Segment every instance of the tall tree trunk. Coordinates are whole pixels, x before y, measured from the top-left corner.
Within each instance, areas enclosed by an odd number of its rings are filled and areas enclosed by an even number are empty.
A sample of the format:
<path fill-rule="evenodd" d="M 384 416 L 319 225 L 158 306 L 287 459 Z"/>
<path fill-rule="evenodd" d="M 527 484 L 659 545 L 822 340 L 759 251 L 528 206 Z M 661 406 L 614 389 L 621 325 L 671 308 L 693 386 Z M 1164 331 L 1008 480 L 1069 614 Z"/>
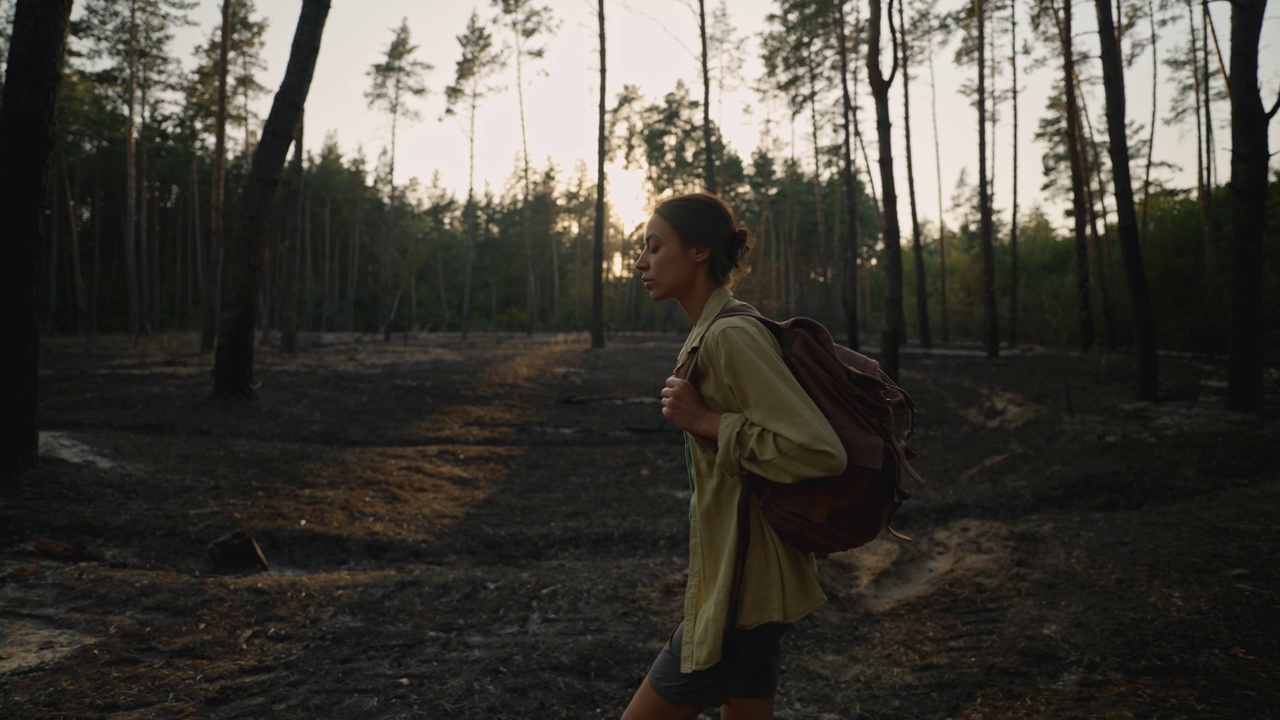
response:
<path fill-rule="evenodd" d="M 713 145 L 713 137 L 710 116 L 710 88 L 707 33 L 706 24 L 705 0 L 698 0 L 700 37 L 701 41 L 701 68 L 704 94 L 703 108 L 704 172 L 704 182 L 707 193 L 718 193 L 716 178 L 716 168 Z"/>
<path fill-rule="evenodd" d="M 298 304 L 296 288 L 297 284 L 298 264 L 296 255 L 300 246 L 300 236 L 304 206 L 305 180 L 303 159 L 305 111 L 299 117 L 293 141 L 293 157 L 291 163 L 291 183 L 289 199 L 292 207 L 288 208 L 279 260 L 283 276 L 279 293 L 281 318 L 280 325 L 282 351 L 291 354 L 296 352 L 298 323 L 297 312 Z"/>
<path fill-rule="evenodd" d="M 1147 0 L 1147 10 L 1151 37 L 1152 73 L 1151 96 L 1151 113 L 1149 121 L 1145 168 L 1142 192 L 1140 227 L 1140 242 L 1144 248 L 1149 232 L 1149 217 L 1151 174 L 1153 166 L 1153 152 L 1156 126 L 1158 121 L 1158 106 L 1159 63 L 1158 46 L 1157 13 L 1154 0 Z"/>
<path fill-rule="evenodd" d="M 253 375 L 254 341 L 257 309 L 256 296 L 261 279 L 263 235 L 281 178 L 284 160 L 301 117 L 312 79 L 331 0 L 304 0 L 283 80 L 263 129 L 252 170 L 246 179 L 242 196 L 240 220 L 230 245 L 231 271 L 228 275 L 227 303 L 216 354 L 214 397 L 224 399 L 257 397 Z"/>
<path fill-rule="evenodd" d="M 314 274 L 313 247 L 311 233 L 311 220 L 312 216 L 311 197 L 309 193 L 304 193 L 301 234 L 302 238 L 302 243 L 300 247 L 304 273 L 303 309 L 301 327 L 304 332 L 310 332 L 314 330 L 313 320 L 314 316 Z M 394 306 L 389 316 L 394 317 L 395 311 Z M 384 331 L 384 342 L 387 337 Z"/>
<path fill-rule="evenodd" d="M 903 119 L 909 203 L 911 216 L 916 292 L 917 315 L 921 348 L 931 348 L 931 337 L 928 308 L 928 298 L 922 237 L 918 214 L 916 189 L 915 188 L 910 105 L 910 44 L 906 38 L 906 26 L 904 8 L 905 0 L 899 0 L 898 11 L 900 31 L 903 35 L 901 55 L 901 66 L 903 78 Z"/>
<path fill-rule="evenodd" d="M 932 50 L 929 52 L 929 64 L 931 91 L 931 109 L 935 154 L 935 164 L 938 218 L 939 268 L 939 296 L 941 331 L 943 344 L 949 343 L 949 329 L 946 284 L 947 280 L 946 265 L 946 226 L 944 217 L 942 179 L 940 156 L 940 137 L 937 119 L 937 93 Z"/>
<path fill-rule="evenodd" d="M 137 167 L 136 163 L 137 149 L 137 130 L 136 109 L 137 105 L 139 56 L 137 32 L 136 0 L 130 0 L 129 42 L 126 97 L 127 115 L 125 158 L 126 171 L 125 178 L 125 213 L 123 246 L 125 271 L 129 303 L 129 326 L 131 338 L 138 339 L 141 323 L 141 307 L 138 271 L 137 234 Z"/>
<path fill-rule="evenodd" d="M 599 349 L 605 346 L 603 308 L 603 272 L 604 256 L 606 175 L 605 171 L 607 122 L 606 111 L 606 44 L 604 0 L 598 0 L 597 7 L 599 35 L 600 70 L 599 87 L 597 153 L 597 174 L 592 247 L 592 296 L 590 329 L 593 348 Z"/>
<path fill-rule="evenodd" d="M 221 295 L 224 228 L 227 102 L 227 84 L 233 0 L 223 0 L 218 69 L 217 104 L 215 120 L 215 142 L 211 188 L 209 240 L 204 265 L 205 277 L 203 283 L 201 353 L 214 350 L 217 331 L 221 321 Z"/>
<path fill-rule="evenodd" d="M 1099 28 L 1101 61 L 1103 68 L 1109 145 L 1117 206 L 1117 227 L 1125 268 L 1131 306 L 1135 349 L 1138 366 L 1138 395 L 1141 400 L 1158 400 L 1158 372 L 1155 325 L 1143 259 L 1130 173 L 1130 161 L 1126 133 L 1126 101 L 1121 47 L 1115 29 L 1109 0 L 1095 0 Z"/>
<path fill-rule="evenodd" d="M 331 300 L 329 279 L 331 270 L 330 266 L 333 241 L 332 241 L 331 231 L 332 194 L 326 193 L 324 201 L 323 253 L 321 267 L 322 300 L 318 326 L 320 333 L 328 330 L 330 304 Z"/>
<path fill-rule="evenodd" d="M 1257 326 L 1256 315 L 1264 300 L 1263 249 L 1267 217 L 1269 142 L 1267 125 L 1280 107 L 1280 100 L 1268 110 L 1264 110 L 1259 93 L 1258 68 L 1258 49 L 1266 6 L 1266 0 L 1236 0 L 1231 7 L 1230 91 L 1232 118 L 1231 180 L 1232 228 L 1234 243 L 1231 314 L 1231 346 L 1228 372 L 1227 407 L 1234 410 L 1254 412 L 1263 408 L 1263 381 L 1267 328 Z"/>
<path fill-rule="evenodd" d="M 468 193 L 464 210 L 466 226 L 466 243 L 465 247 L 463 296 L 461 306 L 460 333 L 463 340 L 468 336 L 477 229 L 476 216 L 476 205 L 474 195 L 475 136 L 477 101 L 474 88 L 470 98 L 469 117 L 469 162 Z"/>
<path fill-rule="evenodd" d="M 1080 117 L 1076 100 L 1071 0 L 1064 0 L 1059 29 L 1063 60 L 1066 136 L 1066 147 L 1070 168 L 1072 187 L 1072 209 L 1074 225 L 1077 290 L 1077 309 L 1081 335 L 1081 350 L 1087 352 L 1095 343 L 1090 292 L 1088 254 L 1087 213 L 1085 198 L 1085 168 L 1080 146 Z"/>
<path fill-rule="evenodd" d="M 148 119 L 147 108 L 150 85 L 148 77 L 144 69 L 140 97 L 140 118 L 136 151 L 138 175 L 136 204 L 137 208 L 137 253 L 140 294 L 140 304 L 143 322 L 143 332 L 149 337 L 154 329 L 154 295 L 151 255 L 151 239 L 148 229 L 148 157 L 146 135 L 148 128 Z"/>
<path fill-rule="evenodd" d="M 1077 73 L 1075 80 L 1078 93 L 1078 107 L 1082 117 L 1081 152 L 1085 156 L 1086 176 L 1086 202 L 1089 209 L 1090 225 L 1094 251 L 1095 276 L 1103 310 L 1106 346 L 1109 351 L 1115 352 L 1117 348 L 1115 324 L 1109 282 L 1110 255 L 1109 244 L 1110 228 L 1107 214 L 1105 181 L 1102 170 L 1102 163 L 1089 112 L 1084 99 L 1086 95 Z M 1092 184 L 1095 180 L 1097 184 L 1097 200 L 1095 204 Z M 1102 223 L 1102 231 L 1098 230 L 1099 219 Z M 1090 165 L 1089 155 L 1093 159 Z"/>
<path fill-rule="evenodd" d="M 1018 344 L 1017 331 L 1019 274 L 1018 239 L 1019 222 L 1018 205 L 1019 156 L 1019 130 L 1018 97 L 1020 93 L 1018 86 L 1018 44 L 1016 2 L 1010 2 L 1011 22 L 1010 26 L 1011 48 L 1010 62 L 1011 68 L 1012 152 L 1012 174 L 1010 246 L 1010 286 L 1008 344 L 1010 348 L 1016 348 Z"/>
<path fill-rule="evenodd" d="M 47 189 L 48 171 L 55 135 L 56 109 L 72 0 L 17 0 L 4 85 L 0 95 L 0 162 L 10 189 L 0 195 L 0 217 L 5 218 L 8 249 L 7 262 L 1 264 L 0 299 L 4 308 L 6 353 L 10 364 L 4 401 L 0 406 L 6 430 L 0 433 L 0 480 L 10 482 L 35 465 L 38 459 L 37 409 L 40 342 L 38 320 L 41 221 Z"/>
<path fill-rule="evenodd" d="M 513 19 L 513 31 L 516 37 L 515 53 L 517 74 L 517 93 L 519 106 L 522 149 L 522 166 L 523 186 L 522 209 L 522 229 L 525 252 L 526 290 L 526 335 L 531 336 L 538 322 L 538 310 L 534 268 L 531 223 L 531 195 L 530 164 L 528 148 L 522 72 L 523 46 L 521 34 Z"/>
<path fill-rule="evenodd" d="M 353 227 L 349 252 L 346 303 L 346 328 L 348 332 L 355 332 L 355 300 L 358 287 L 359 269 L 359 255 L 361 232 L 360 197 L 357 193 L 353 205 Z"/>
<path fill-rule="evenodd" d="M 868 77 L 875 105 L 879 164 L 883 197 L 883 239 L 886 270 L 886 304 L 881 337 L 881 365 L 886 375 L 896 380 L 899 376 L 899 356 L 902 333 L 903 302 L 902 295 L 902 264 L 895 178 L 893 172 L 892 144 L 889 99 L 889 89 L 897 70 L 897 37 L 893 31 L 892 0 L 889 0 L 887 19 L 893 39 L 890 51 L 893 58 L 893 68 L 886 79 L 880 66 L 881 12 L 881 0 L 869 0 L 867 60 Z"/>
<path fill-rule="evenodd" d="M 85 334 L 88 340 L 90 336 L 87 321 L 88 302 L 86 285 L 84 281 L 81 263 L 79 236 L 81 225 L 79 218 L 77 191 L 73 192 L 66 156 L 64 152 L 61 156 L 68 225 L 68 231 L 74 288 L 75 310 L 75 323 L 77 331 Z M 80 185 L 79 179 L 80 173 L 78 169 L 76 187 Z"/>
<path fill-rule="evenodd" d="M 395 168 L 397 119 L 395 112 L 392 116 L 388 178 L 389 194 L 385 221 L 383 254 L 381 268 L 381 313 L 380 324 L 384 342 L 389 343 L 391 339 L 391 327 L 394 311 L 394 301 L 392 295 L 392 261 L 394 242 L 396 201 Z"/>
<path fill-rule="evenodd" d="M 856 350 L 860 348 L 857 293 L 858 287 L 858 260 L 862 242 L 858 213 L 856 167 L 852 148 L 853 136 L 853 102 L 847 78 L 849 67 L 845 9 L 845 0 L 835 0 L 838 52 L 842 97 L 843 138 L 842 143 L 842 177 L 846 196 L 845 207 L 847 215 L 848 239 L 844 249 L 844 276 L 842 300 L 846 324 L 846 342 L 849 348 Z"/>
<path fill-rule="evenodd" d="M 988 357 L 999 356 L 998 312 L 996 304 L 993 224 L 987 165 L 987 134 L 985 43 L 986 24 L 985 9 L 985 0 L 975 0 L 977 21 L 978 77 L 977 93 L 979 121 L 979 171 L 980 239 L 983 264 L 982 289 L 984 316 L 984 343 Z M 1072 0 L 1064 0 L 1069 4 Z"/>

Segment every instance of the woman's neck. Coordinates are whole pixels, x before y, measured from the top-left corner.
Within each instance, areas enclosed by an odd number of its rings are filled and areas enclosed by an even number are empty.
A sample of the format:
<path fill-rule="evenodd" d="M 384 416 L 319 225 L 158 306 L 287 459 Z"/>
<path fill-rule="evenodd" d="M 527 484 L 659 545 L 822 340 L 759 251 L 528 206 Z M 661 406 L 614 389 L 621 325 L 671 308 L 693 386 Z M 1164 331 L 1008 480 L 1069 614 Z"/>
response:
<path fill-rule="evenodd" d="M 692 324 L 696 325 L 710 297 L 720 286 L 704 276 L 687 292 L 678 298 L 677 301 Z"/>

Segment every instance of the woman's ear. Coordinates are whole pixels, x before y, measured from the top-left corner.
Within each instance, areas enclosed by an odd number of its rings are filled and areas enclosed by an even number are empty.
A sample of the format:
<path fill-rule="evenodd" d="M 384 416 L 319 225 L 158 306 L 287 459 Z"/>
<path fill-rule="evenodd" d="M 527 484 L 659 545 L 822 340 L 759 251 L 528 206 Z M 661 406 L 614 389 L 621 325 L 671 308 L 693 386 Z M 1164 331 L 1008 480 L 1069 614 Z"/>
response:
<path fill-rule="evenodd" d="M 703 262 L 710 258 L 711 254 L 711 250 L 708 245 L 696 244 L 692 246 L 693 251 L 691 257 L 696 262 Z"/>

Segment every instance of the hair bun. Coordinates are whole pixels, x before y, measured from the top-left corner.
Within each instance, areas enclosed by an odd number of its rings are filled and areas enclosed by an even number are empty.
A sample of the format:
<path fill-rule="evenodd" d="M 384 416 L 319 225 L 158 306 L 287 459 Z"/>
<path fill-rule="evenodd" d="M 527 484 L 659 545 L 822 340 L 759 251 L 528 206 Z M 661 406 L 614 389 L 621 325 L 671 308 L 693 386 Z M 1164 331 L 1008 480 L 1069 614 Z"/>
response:
<path fill-rule="evenodd" d="M 733 234 L 733 241 L 734 247 L 732 253 L 735 262 L 739 261 L 747 255 L 750 248 L 749 244 L 750 234 L 749 230 L 745 227 L 738 227 Z"/>

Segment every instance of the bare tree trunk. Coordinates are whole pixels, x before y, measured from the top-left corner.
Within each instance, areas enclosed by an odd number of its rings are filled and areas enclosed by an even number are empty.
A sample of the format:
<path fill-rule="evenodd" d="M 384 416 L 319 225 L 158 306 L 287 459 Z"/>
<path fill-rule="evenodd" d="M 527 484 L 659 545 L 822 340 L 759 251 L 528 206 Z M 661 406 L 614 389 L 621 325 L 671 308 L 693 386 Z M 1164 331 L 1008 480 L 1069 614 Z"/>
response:
<path fill-rule="evenodd" d="M 982 287 L 984 314 L 984 343 L 988 357 L 999 356 L 998 310 L 996 306 L 993 231 L 993 223 L 987 171 L 986 102 L 985 35 L 986 29 L 985 0 L 975 0 L 978 32 L 977 46 L 978 52 L 978 68 L 979 162 L 980 241 L 983 262 Z"/>
<path fill-rule="evenodd" d="M 896 380 L 899 376 L 899 355 L 902 336 L 902 264 L 895 178 L 893 174 L 893 165 L 890 114 L 888 93 L 897 69 L 897 34 L 893 31 L 892 0 L 890 1 L 887 19 L 892 37 L 891 48 L 893 68 L 886 79 L 880 67 L 881 0 L 870 0 L 869 5 L 867 60 L 868 77 L 875 103 L 879 162 L 883 196 L 883 239 L 886 269 L 886 305 L 881 336 L 881 367 L 888 376 Z"/>
<path fill-rule="evenodd" d="M 852 119 L 853 105 L 847 77 L 849 65 L 846 33 L 845 0 L 835 0 L 838 51 L 842 97 L 843 143 L 842 147 L 843 165 L 842 169 L 848 230 L 848 240 L 844 249 L 844 276 L 842 300 L 846 324 L 846 342 L 849 348 L 856 350 L 860 348 L 857 293 L 858 287 L 858 260 L 862 242 L 858 214 L 856 167 L 852 150 L 853 134 Z"/>
<path fill-rule="evenodd" d="M 1011 98 L 1012 120 L 1012 198 L 1010 240 L 1010 286 L 1008 344 L 1010 348 L 1016 348 L 1018 344 L 1017 331 L 1018 309 L 1019 272 L 1018 241 L 1019 219 L 1018 212 L 1019 144 L 1018 83 L 1018 44 L 1016 2 L 1010 2 L 1011 20 L 1010 28 L 1011 46 Z"/>
<path fill-rule="evenodd" d="M 77 193 L 73 192 L 65 153 L 62 153 L 61 159 L 68 224 L 68 231 L 74 288 L 75 308 L 75 323 L 78 332 L 83 332 L 89 340 L 89 328 L 87 322 L 87 309 L 88 305 L 87 290 L 83 277 L 80 254 L 79 234 L 81 227 L 77 205 Z M 79 171 L 77 170 L 77 186 L 79 186 Z"/>
<path fill-rule="evenodd" d="M 592 248 L 592 296 L 590 329 L 593 348 L 599 349 L 605 346 L 603 307 L 603 278 L 605 222 L 606 175 L 605 170 L 607 125 L 606 108 L 606 44 L 604 0 L 597 0 L 600 64 L 598 115 L 596 197 L 595 201 Z"/>
<path fill-rule="evenodd" d="M 928 298 L 922 237 L 918 214 L 916 190 L 915 188 L 910 106 L 910 44 L 906 39 L 906 25 L 903 7 L 905 0 L 899 0 L 898 8 L 900 29 L 904 36 L 902 43 L 901 57 L 903 80 L 903 110 L 904 140 L 909 200 L 912 228 L 912 241 L 916 287 L 917 320 L 918 320 L 921 348 L 931 348 L 931 337 L 928 308 Z"/>
<path fill-rule="evenodd" d="M 1104 77 L 1109 144 L 1117 204 L 1118 231 L 1125 267 L 1131 305 L 1135 348 L 1139 372 L 1138 399 L 1154 401 L 1158 398 L 1158 372 L 1155 325 L 1146 278 L 1134 204 L 1126 130 L 1125 93 L 1122 52 L 1112 17 L 1110 0 L 1095 0 L 1099 26 L 1100 48 Z"/>
<path fill-rule="evenodd" d="M 218 72 L 217 108 L 215 122 L 215 143 L 211 189 L 209 242 L 204 267 L 206 276 L 203 282 L 201 353 L 213 351 L 218 328 L 221 323 L 221 301 L 222 249 L 224 241 L 224 205 L 226 150 L 227 94 L 227 83 L 232 13 L 232 0 L 223 0 Z"/>
<path fill-rule="evenodd" d="M 1268 110 L 1264 110 L 1259 93 L 1258 70 L 1258 49 L 1266 6 L 1265 0 L 1237 0 L 1232 4 L 1230 68 L 1232 124 L 1232 157 L 1230 185 L 1232 206 L 1234 249 L 1232 278 L 1231 347 L 1228 372 L 1227 407 L 1241 411 L 1260 411 L 1263 407 L 1263 378 L 1265 363 L 1266 329 L 1256 325 L 1256 315 L 1264 300 L 1263 249 L 1267 217 L 1269 142 L 1267 125 L 1280 107 L 1280 99 Z"/>
<path fill-rule="evenodd" d="M 946 266 L 946 229 L 943 206 L 942 176 L 940 161 L 940 138 L 937 119 L 937 95 L 932 52 L 930 49 L 929 64 L 931 91 L 931 110 L 935 151 L 935 164 L 939 234 L 939 273 L 940 319 L 943 344 L 949 343 L 949 329 L 946 284 L 947 279 Z"/>
<path fill-rule="evenodd" d="M 291 185 L 290 189 L 291 211 L 285 219 L 284 237 L 281 244 L 280 261 L 283 274 L 280 291 L 281 317 L 280 326 L 282 351 L 291 354 L 297 351 L 297 298 L 296 285 L 298 270 L 297 254 L 300 243 L 300 234 L 302 222 L 305 173 L 303 167 L 305 111 L 298 121 L 293 142 L 293 157 L 291 163 Z"/>
<path fill-rule="evenodd" d="M 302 243 L 301 248 L 304 276 L 303 312 L 302 316 L 301 327 L 304 332 L 310 332 L 314 330 L 313 320 L 314 314 L 314 274 L 313 247 L 311 233 L 311 218 L 312 214 L 310 194 L 304 192 L 303 209 L 301 228 Z M 393 308 L 388 318 L 393 317 L 395 313 Z M 383 332 L 386 339 L 389 328 Z"/>
<path fill-rule="evenodd" d="M 245 181 L 240 219 L 230 252 L 232 271 L 228 276 L 227 306 L 216 354 L 214 397 L 224 399 L 256 397 L 256 385 L 253 378 L 254 334 L 257 308 L 256 297 L 262 270 L 262 238 L 281 178 L 284 160 L 301 117 L 311 82 L 330 5 L 329 0 L 304 0 L 284 78 L 263 129 L 252 170 Z"/>
<path fill-rule="evenodd" d="M 715 160 L 713 146 L 713 139 L 710 115 L 710 88 L 705 4 L 705 0 L 698 0 L 699 22 L 701 45 L 701 67 L 704 93 L 703 108 L 704 170 L 704 183 L 708 193 L 718 193 L 716 178 Z"/>
<path fill-rule="evenodd" d="M 1149 121 L 1148 136 L 1145 168 L 1142 193 L 1140 231 L 1140 242 L 1144 248 L 1149 232 L 1149 215 L 1151 176 L 1153 164 L 1153 152 L 1156 125 L 1157 125 L 1159 68 L 1158 41 L 1155 0 L 1147 0 L 1147 9 L 1150 28 L 1152 57 L 1151 114 Z"/>
<path fill-rule="evenodd" d="M 37 420 L 40 342 L 38 321 L 39 303 L 39 263 L 41 243 L 41 217 L 47 190 L 48 169 L 54 145 L 56 113 L 72 0 L 17 0 L 4 85 L 0 95 L 0 163 L 10 188 L 0 195 L 0 217 L 4 217 L 9 250 L 0 283 L 5 322 L 6 353 L 11 369 L 7 374 L 6 401 L 0 405 L 6 430 L 0 434 L 0 481 L 12 481 L 38 463 Z"/>
<path fill-rule="evenodd" d="M 523 88 L 522 62 L 523 56 L 523 46 L 519 29 L 513 26 L 516 37 L 515 53 L 517 74 L 517 93 L 519 106 L 522 147 L 523 194 L 522 203 L 522 228 L 525 251 L 526 287 L 526 335 L 531 336 L 535 327 L 538 323 L 538 310 L 533 258 L 533 251 L 531 225 L 531 191 L 530 170 Z"/>
<path fill-rule="evenodd" d="M 136 0 L 130 0 L 129 61 L 126 96 L 127 114 L 125 159 L 126 168 L 125 183 L 125 212 L 123 245 L 126 280 L 129 300 L 129 320 L 130 334 L 135 340 L 139 336 L 141 321 L 141 309 L 136 245 L 137 235 L 137 178 L 136 171 L 137 141 L 136 113 L 138 85 L 138 48 L 136 12 Z"/>
<path fill-rule="evenodd" d="M 1095 343 L 1090 292 L 1088 255 L 1087 214 L 1085 199 L 1085 170 L 1080 145 L 1079 113 L 1076 98 L 1072 23 L 1071 0 L 1064 0 L 1062 13 L 1059 23 L 1059 33 L 1063 59 L 1066 135 L 1066 148 L 1071 171 L 1072 193 L 1072 210 L 1074 223 L 1078 319 L 1081 335 L 1081 350 L 1087 352 Z"/>
<path fill-rule="evenodd" d="M 347 293 L 346 298 L 346 328 L 348 332 L 355 332 L 354 311 L 356 293 L 358 288 L 359 266 L 359 253 L 361 230 L 360 205 L 360 198 L 357 194 L 353 207 L 353 229 L 349 252 Z"/>

